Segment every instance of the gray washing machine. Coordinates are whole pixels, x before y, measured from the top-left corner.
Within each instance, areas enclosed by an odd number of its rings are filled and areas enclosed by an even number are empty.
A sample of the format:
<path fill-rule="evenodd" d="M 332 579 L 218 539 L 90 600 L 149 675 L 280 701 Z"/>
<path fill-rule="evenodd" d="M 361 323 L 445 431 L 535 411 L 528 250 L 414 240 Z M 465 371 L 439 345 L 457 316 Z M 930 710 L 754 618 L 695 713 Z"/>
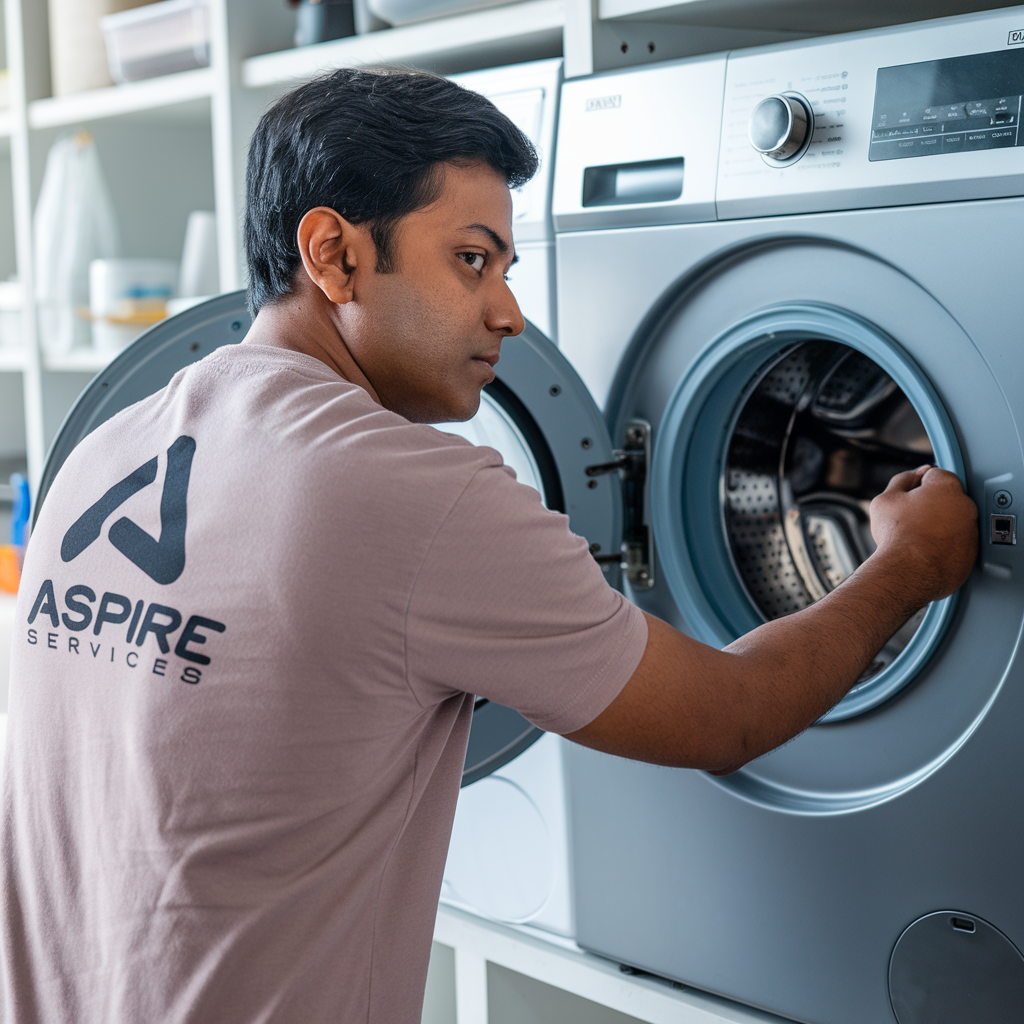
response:
<path fill-rule="evenodd" d="M 1024 507 L 1021 419 L 1024 414 L 1024 131 L 1024 7 L 678 62 L 567 82 L 563 88 L 555 190 L 560 345 L 602 405 L 618 448 L 635 451 L 636 477 L 624 490 L 627 588 L 638 604 L 705 642 L 722 646 L 762 622 L 806 606 L 838 585 L 872 550 L 866 506 L 893 473 L 931 461 L 958 474 L 980 508 L 981 546 L 977 568 L 957 596 L 930 605 L 895 635 L 845 699 L 797 739 L 728 777 L 653 767 L 574 747 L 569 761 L 578 943 L 638 969 L 812 1024 L 1003 1024 L 1024 1020 L 1024 667 L 1018 650 L 1024 613 L 1024 564 L 1016 528 Z"/>

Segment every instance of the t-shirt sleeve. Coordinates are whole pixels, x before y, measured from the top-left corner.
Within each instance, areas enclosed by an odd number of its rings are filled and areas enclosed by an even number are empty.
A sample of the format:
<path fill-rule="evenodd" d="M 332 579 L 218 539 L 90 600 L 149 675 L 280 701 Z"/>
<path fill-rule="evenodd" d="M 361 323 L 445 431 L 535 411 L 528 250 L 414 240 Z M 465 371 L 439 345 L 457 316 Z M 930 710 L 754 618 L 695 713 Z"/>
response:
<path fill-rule="evenodd" d="M 584 539 L 571 533 L 567 516 L 546 510 L 536 489 L 517 483 L 512 473 L 500 465 L 478 469 L 434 537 L 412 587 L 406 623 L 406 664 L 408 683 L 423 706 L 433 705 L 457 692 L 468 692 L 516 709 L 541 729 L 564 734 L 580 729 L 597 717 L 617 696 L 641 660 L 647 641 L 647 622 L 638 609 L 607 584 Z"/>

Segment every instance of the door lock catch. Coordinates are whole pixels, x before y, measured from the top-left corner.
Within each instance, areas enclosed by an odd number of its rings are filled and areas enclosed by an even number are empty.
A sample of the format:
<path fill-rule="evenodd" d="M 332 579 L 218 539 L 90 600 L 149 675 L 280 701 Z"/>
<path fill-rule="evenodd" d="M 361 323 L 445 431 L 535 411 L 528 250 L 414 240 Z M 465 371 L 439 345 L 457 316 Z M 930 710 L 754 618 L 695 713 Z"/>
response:
<path fill-rule="evenodd" d="M 619 563 L 631 588 L 638 590 L 650 589 L 654 585 L 653 562 L 653 539 L 650 526 L 645 522 L 645 507 L 650 451 L 651 426 L 644 420 L 629 420 L 626 425 L 623 447 L 614 451 L 614 461 L 588 466 L 585 471 L 588 477 L 595 477 L 614 472 L 618 473 L 622 482 L 624 513 L 623 538 L 620 555 L 595 555 L 596 560 L 602 564 Z"/>

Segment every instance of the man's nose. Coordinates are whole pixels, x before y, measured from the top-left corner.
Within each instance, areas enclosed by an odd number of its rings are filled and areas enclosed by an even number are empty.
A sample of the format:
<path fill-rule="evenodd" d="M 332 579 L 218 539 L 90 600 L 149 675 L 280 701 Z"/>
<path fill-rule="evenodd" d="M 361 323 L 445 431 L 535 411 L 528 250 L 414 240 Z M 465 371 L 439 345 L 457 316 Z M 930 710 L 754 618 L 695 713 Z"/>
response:
<path fill-rule="evenodd" d="M 498 292 L 489 308 L 486 318 L 486 324 L 489 330 L 496 332 L 502 332 L 509 336 L 515 336 L 521 334 L 525 328 L 525 321 L 516 299 L 506 281 L 501 281 Z"/>

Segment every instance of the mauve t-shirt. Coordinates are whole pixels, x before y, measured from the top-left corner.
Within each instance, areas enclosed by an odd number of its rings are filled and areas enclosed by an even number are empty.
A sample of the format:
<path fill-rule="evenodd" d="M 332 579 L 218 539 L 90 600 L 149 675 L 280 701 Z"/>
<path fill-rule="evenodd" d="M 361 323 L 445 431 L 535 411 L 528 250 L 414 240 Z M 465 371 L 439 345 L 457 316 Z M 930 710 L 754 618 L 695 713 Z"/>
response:
<path fill-rule="evenodd" d="M 513 707 L 546 731 L 569 733 L 591 722 L 618 694 L 641 659 L 648 631 L 639 611 L 611 588 L 564 516 L 544 509 L 537 491 L 518 483 L 496 452 L 393 414 L 314 358 L 262 345 L 226 346 L 176 375 L 165 389 L 109 419 L 74 450 L 52 485 L 28 549 L 17 609 L 3 806 L 3 996 L 8 1024 L 418 1022 L 439 890 L 476 694 Z"/>

